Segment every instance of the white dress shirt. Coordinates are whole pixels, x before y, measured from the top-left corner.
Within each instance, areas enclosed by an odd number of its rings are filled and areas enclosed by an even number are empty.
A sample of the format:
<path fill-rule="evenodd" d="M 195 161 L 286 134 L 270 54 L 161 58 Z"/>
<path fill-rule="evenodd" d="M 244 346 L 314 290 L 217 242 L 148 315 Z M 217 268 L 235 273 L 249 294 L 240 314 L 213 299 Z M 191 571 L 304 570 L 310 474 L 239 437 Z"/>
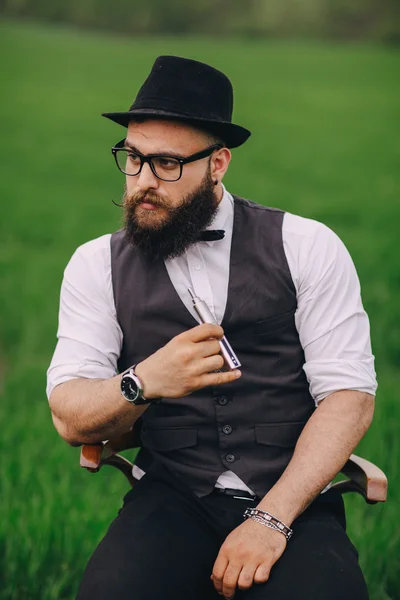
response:
<path fill-rule="evenodd" d="M 375 394 L 377 387 L 370 341 L 369 322 L 361 301 L 359 280 L 352 260 L 342 241 L 326 226 L 316 221 L 285 212 L 282 233 L 284 250 L 297 296 L 295 323 L 305 355 L 304 370 L 316 405 L 334 391 L 349 389 Z M 117 374 L 117 361 L 121 351 L 123 334 L 117 320 L 112 287 L 110 241 L 111 233 L 83 244 L 76 250 L 65 270 L 60 299 L 58 342 L 47 375 L 47 392 L 48 398 L 55 386 L 74 378 L 111 378 Z M 224 229 L 226 234 L 222 240 L 201 242 L 191 245 L 182 256 L 164 261 L 172 283 L 187 308 L 197 320 L 187 288 L 192 287 L 197 295 L 204 300 L 221 324 L 227 299 L 230 253 L 234 214 L 233 197 L 224 189 L 223 196 L 210 229 Z M 227 471 L 218 478 L 217 486 L 250 490 L 232 471 Z M 134 466 L 134 475 L 139 478 L 144 473 Z"/>

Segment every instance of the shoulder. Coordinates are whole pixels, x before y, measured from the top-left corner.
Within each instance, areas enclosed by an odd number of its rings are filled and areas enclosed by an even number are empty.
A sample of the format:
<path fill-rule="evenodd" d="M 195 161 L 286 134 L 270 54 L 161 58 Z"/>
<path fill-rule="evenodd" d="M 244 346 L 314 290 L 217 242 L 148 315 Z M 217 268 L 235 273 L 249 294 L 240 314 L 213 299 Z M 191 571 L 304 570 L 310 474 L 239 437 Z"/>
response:
<path fill-rule="evenodd" d="M 89 260 L 92 260 L 99 256 L 109 254 L 110 250 L 110 246 L 111 234 L 109 233 L 101 236 L 92 240 L 88 241 L 81 245 L 76 249 L 75 253 L 82 257 L 84 257 Z"/>
<path fill-rule="evenodd" d="M 278 208 L 270 207 L 258 203 L 241 197 L 235 194 L 231 194 L 234 201 L 237 205 L 242 207 L 245 209 L 249 209 L 258 212 L 258 214 L 273 214 L 280 215 L 285 214 L 283 210 Z"/>
<path fill-rule="evenodd" d="M 326 225 L 318 221 L 286 212 L 284 216 L 282 227 L 282 235 L 285 252 L 295 286 L 298 292 L 305 282 L 316 282 L 325 276 L 332 275 L 334 271 L 342 269 L 353 269 L 352 260 L 343 242 L 335 232 Z"/>
<path fill-rule="evenodd" d="M 242 207 L 256 213 L 258 218 L 264 215 L 267 217 L 277 217 L 275 220 L 281 224 L 284 241 L 289 241 L 295 245 L 311 246 L 316 243 L 319 244 L 343 244 L 335 232 L 322 222 L 309 218 L 300 216 L 275 207 L 269 207 L 236 195 L 232 195 L 236 203 Z"/>
<path fill-rule="evenodd" d="M 283 223 L 283 231 L 290 236 L 294 236 L 299 239 L 312 240 L 318 237 L 337 237 L 335 233 L 326 225 L 316 220 L 300 216 L 289 212 L 285 212 Z"/>
<path fill-rule="evenodd" d="M 345 251 L 345 247 L 342 241 L 336 233 L 326 225 L 321 222 L 286 212 L 283 219 L 282 230 L 283 239 L 287 246 L 292 248 L 296 252 L 319 253 L 321 252 Z"/>
<path fill-rule="evenodd" d="M 103 296 L 108 299 L 111 293 L 111 269 L 110 244 L 111 234 L 106 234 L 84 243 L 77 248 L 70 259 L 64 271 L 64 277 L 63 288 L 75 289 L 75 293 L 86 294 L 92 298 L 94 295 Z"/>
<path fill-rule="evenodd" d="M 300 216 L 275 207 L 269 207 L 250 200 L 233 195 L 236 204 L 244 209 L 248 213 L 253 213 L 255 217 L 255 222 L 261 225 L 267 223 L 273 223 L 282 229 L 282 235 L 284 243 L 294 246 L 297 250 L 301 247 L 307 247 L 311 250 L 313 246 L 339 245 L 342 244 L 340 238 L 326 225 L 316 220 Z"/>
<path fill-rule="evenodd" d="M 87 268 L 95 269 L 102 266 L 105 267 L 110 263 L 110 246 L 111 234 L 106 234 L 92 240 L 86 242 L 78 247 L 73 254 L 66 268 L 66 272 L 78 266 L 83 267 L 85 264 Z"/>
<path fill-rule="evenodd" d="M 114 314 L 114 302 L 112 285 L 111 270 L 110 241 L 112 234 L 107 234 L 98 238 L 88 241 L 77 248 L 65 268 L 61 291 L 61 299 L 76 306 L 78 303 L 81 307 L 90 307 L 90 310 L 97 310 L 103 312 L 111 310 Z"/>
<path fill-rule="evenodd" d="M 264 241 L 267 247 L 274 247 L 279 248 L 282 240 L 282 222 L 285 214 L 283 210 L 277 208 L 266 206 L 250 200 L 234 195 L 234 220 L 239 230 L 252 231 L 253 235 L 257 238 L 259 242 Z"/>

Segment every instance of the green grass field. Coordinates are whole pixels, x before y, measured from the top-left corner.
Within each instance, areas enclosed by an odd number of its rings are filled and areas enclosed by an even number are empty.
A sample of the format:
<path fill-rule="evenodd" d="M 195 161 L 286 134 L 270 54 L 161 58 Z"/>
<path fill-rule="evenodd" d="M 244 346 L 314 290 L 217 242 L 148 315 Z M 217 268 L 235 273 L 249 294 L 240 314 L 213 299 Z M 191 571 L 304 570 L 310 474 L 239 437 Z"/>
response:
<path fill-rule="evenodd" d="M 360 497 L 347 497 L 348 532 L 358 548 L 373 600 L 400 599 L 400 440 L 399 429 L 400 405 L 400 308 L 399 196 L 400 188 L 399 52 L 377 47 L 308 43 L 189 39 L 127 39 L 7 22 L 0 23 L 0 47 L 3 66 L 0 120 L 2 142 L 0 149 L 2 214 L 0 220 L 0 370 L 1 376 L 0 429 L 0 600 L 72 600 L 86 561 L 118 509 L 127 486 L 120 475 L 109 470 L 94 476 L 79 470 L 79 450 L 67 446 L 52 427 L 45 391 L 45 375 L 55 344 L 59 292 L 63 269 L 78 244 L 119 227 L 120 214 L 110 201 L 120 199 L 123 181 L 113 163 L 109 147 L 123 136 L 123 129 L 99 117 L 103 110 L 126 110 L 157 55 L 172 53 L 207 61 L 227 72 L 234 82 L 236 94 L 235 120 L 255 132 L 249 143 L 234 152 L 233 166 L 226 180 L 228 189 L 251 199 L 323 221 L 340 235 L 353 255 L 361 280 L 364 304 L 370 316 L 373 346 L 380 385 L 374 422 L 358 452 L 380 465 L 389 477 L 389 498 L 385 506 L 366 506 Z"/>

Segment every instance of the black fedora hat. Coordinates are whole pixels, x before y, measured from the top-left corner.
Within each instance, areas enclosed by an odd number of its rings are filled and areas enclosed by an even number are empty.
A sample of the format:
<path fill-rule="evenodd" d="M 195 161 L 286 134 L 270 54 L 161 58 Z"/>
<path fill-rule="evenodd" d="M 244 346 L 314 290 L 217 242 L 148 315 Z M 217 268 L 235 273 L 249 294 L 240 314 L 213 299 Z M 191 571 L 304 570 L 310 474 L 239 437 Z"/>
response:
<path fill-rule="evenodd" d="M 249 130 L 232 123 L 233 97 L 233 89 L 230 80 L 220 71 L 204 63 L 189 59 L 172 56 L 160 56 L 156 60 L 148 77 L 140 89 L 129 111 L 106 113 L 102 115 L 121 125 L 127 127 L 130 121 L 136 118 L 156 118 L 181 121 L 191 124 L 209 132 L 221 138 L 230 149 L 239 146 L 245 142 L 251 134 Z"/>

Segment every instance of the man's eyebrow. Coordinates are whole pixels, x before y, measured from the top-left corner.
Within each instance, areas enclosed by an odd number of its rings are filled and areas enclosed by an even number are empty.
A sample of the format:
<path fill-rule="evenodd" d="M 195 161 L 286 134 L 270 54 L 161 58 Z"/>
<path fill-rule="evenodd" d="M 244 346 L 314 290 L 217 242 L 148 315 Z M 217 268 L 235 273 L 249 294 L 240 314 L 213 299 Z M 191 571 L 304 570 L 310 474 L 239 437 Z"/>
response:
<path fill-rule="evenodd" d="M 154 151 L 149 155 L 158 155 L 173 158 L 178 158 L 182 159 L 186 158 L 186 156 L 176 152 L 167 151 L 163 150 L 156 150 L 158 151 Z M 143 154 L 135 145 L 131 143 L 127 140 L 126 139 L 124 145 L 128 148 L 141 154 Z"/>

